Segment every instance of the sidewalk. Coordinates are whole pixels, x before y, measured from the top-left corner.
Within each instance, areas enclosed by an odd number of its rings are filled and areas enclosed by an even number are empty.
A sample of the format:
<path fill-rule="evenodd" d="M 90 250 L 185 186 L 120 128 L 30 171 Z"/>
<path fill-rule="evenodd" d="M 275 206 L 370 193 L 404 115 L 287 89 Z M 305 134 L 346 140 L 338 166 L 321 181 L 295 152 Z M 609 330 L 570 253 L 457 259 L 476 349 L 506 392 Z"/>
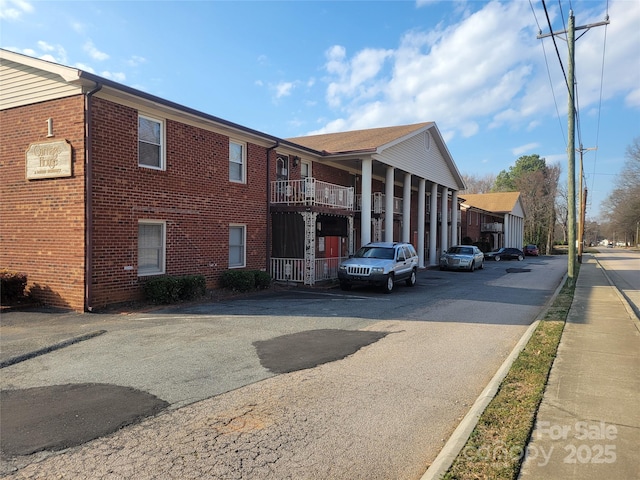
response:
<path fill-rule="evenodd" d="M 640 478 L 640 331 L 640 322 L 615 287 L 611 286 L 606 273 L 594 257 L 586 255 L 580 269 L 573 301 L 536 421 L 520 476 L 521 480 L 544 479 L 571 479 L 590 480 Z"/>

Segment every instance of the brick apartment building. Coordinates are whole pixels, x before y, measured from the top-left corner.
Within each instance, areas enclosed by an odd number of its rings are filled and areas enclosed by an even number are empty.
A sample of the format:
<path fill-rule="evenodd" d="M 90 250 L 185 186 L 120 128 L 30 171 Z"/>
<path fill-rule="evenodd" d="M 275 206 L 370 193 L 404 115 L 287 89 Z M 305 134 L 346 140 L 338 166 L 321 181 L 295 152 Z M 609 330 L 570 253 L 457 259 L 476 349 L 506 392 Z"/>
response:
<path fill-rule="evenodd" d="M 410 241 L 418 247 L 421 266 L 436 265 L 439 252 L 460 240 L 459 190 L 464 188 L 463 180 L 434 122 L 288 139 L 281 139 L 145 93 L 90 73 L 0 49 L 0 197 L 0 268 L 27 273 L 29 293 L 46 304 L 85 312 L 140 298 L 142 282 L 156 275 L 203 274 L 209 288 L 216 288 L 223 272 L 231 268 L 266 270 L 274 279 L 311 285 L 336 277 L 337 264 L 361 245 L 373 240 Z"/>
<path fill-rule="evenodd" d="M 461 239 L 483 246 L 485 251 L 496 250 L 502 247 L 523 248 L 524 222 L 525 214 L 519 192 L 496 192 L 498 193 L 474 194 L 462 194 L 461 209 Z"/>

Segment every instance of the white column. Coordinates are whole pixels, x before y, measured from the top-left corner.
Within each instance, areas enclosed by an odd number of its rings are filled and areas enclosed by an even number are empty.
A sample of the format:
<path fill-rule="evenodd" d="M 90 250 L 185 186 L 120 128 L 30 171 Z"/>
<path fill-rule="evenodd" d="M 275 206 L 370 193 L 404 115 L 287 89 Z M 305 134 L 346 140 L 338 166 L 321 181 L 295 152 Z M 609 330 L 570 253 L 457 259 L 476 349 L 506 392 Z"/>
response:
<path fill-rule="evenodd" d="M 394 203 L 394 168 L 388 165 L 386 169 L 385 190 L 385 225 L 384 223 L 385 231 L 385 242 L 393 242 L 393 233 Z"/>
<path fill-rule="evenodd" d="M 458 244 L 458 233 L 457 229 L 458 219 L 458 192 L 454 190 L 452 193 L 452 199 L 451 204 L 452 212 L 452 216 L 451 225 L 452 223 L 451 232 L 451 245 L 454 246 Z"/>
<path fill-rule="evenodd" d="M 371 242 L 371 217 L 372 207 L 371 203 L 372 199 L 372 159 L 362 159 L 362 180 L 361 225 L 361 246 Z"/>
<path fill-rule="evenodd" d="M 434 182 L 431 187 L 430 210 L 430 224 L 429 247 L 429 263 L 432 267 L 438 265 L 439 261 L 436 257 L 437 255 L 437 201 L 438 185 Z"/>
<path fill-rule="evenodd" d="M 420 178 L 418 188 L 418 208 L 417 223 L 418 231 L 417 246 L 419 261 L 419 268 L 424 268 L 425 266 L 424 250 L 425 246 L 424 243 L 426 214 L 425 210 L 426 204 L 426 181 L 424 178 Z"/>
<path fill-rule="evenodd" d="M 503 247 L 510 247 L 510 231 L 511 227 L 510 225 L 509 214 L 505 214 L 504 221 L 504 243 Z"/>
<path fill-rule="evenodd" d="M 411 174 L 406 172 L 404 176 L 403 193 L 403 215 L 402 219 L 403 223 L 402 234 L 402 242 L 411 242 L 411 223 L 410 225 L 411 217 Z"/>
<path fill-rule="evenodd" d="M 441 253 L 448 249 L 448 188 L 443 186 L 441 193 Z"/>

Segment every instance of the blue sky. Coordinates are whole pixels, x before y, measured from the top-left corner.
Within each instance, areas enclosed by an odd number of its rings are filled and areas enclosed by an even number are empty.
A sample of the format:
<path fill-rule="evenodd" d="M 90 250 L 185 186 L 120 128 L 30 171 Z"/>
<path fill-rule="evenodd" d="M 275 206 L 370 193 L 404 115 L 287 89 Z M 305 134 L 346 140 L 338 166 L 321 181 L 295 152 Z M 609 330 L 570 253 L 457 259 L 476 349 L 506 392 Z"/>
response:
<path fill-rule="evenodd" d="M 461 173 L 483 176 L 509 168 L 520 155 L 539 154 L 550 164 L 559 164 L 567 177 L 567 92 L 552 38 L 537 39 L 538 31 L 550 32 L 542 1 L 429 1 L 60 1 L 0 0 L 0 47 L 73 66 L 224 119 L 283 138 L 303 135 L 431 121 L 436 122 Z M 640 3 L 636 0 L 547 0 L 547 8 L 553 31 L 564 30 L 571 7 L 578 27 L 603 21 L 608 12 L 611 24 L 577 32 L 576 73 L 579 113 L 579 138 L 584 148 L 599 147 L 584 153 L 585 182 L 589 190 L 587 216 L 595 219 L 625 159 L 625 150 L 640 133 Z M 564 38 L 556 37 L 560 58 L 567 69 L 567 45 Z"/>

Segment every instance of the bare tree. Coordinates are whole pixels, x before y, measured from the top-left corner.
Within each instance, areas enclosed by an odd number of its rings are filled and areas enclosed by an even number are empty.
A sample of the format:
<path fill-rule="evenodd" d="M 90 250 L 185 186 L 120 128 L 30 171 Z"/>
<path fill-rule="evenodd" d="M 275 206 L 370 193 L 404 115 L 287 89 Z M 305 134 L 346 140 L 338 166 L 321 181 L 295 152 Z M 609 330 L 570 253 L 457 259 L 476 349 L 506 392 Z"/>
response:
<path fill-rule="evenodd" d="M 555 207 L 556 215 L 556 224 L 562 233 L 562 243 L 566 245 L 568 234 L 568 194 L 566 185 L 558 185 Z"/>
<path fill-rule="evenodd" d="M 614 190 L 602 204 L 604 214 L 609 220 L 609 228 L 611 233 L 615 235 L 615 239 L 627 243 L 639 243 L 638 234 L 640 227 L 640 137 L 636 137 L 631 145 L 627 147 L 625 163 L 621 172 L 616 178 Z"/>
<path fill-rule="evenodd" d="M 496 178 L 494 174 L 486 174 L 482 176 L 475 175 L 466 173 L 462 173 L 462 177 L 467 188 L 459 193 L 478 194 L 486 193 L 490 192 L 495 182 L 495 178 Z"/>

